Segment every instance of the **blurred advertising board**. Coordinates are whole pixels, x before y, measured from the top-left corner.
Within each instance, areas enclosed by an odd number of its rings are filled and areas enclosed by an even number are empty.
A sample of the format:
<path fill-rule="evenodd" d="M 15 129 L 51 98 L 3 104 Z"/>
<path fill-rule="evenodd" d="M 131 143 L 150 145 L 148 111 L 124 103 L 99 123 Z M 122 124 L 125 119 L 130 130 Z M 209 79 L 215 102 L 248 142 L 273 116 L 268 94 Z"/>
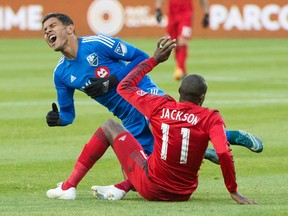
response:
<path fill-rule="evenodd" d="M 118 37 L 162 37 L 165 33 L 165 27 L 167 23 L 167 17 L 165 16 L 160 24 L 156 23 L 155 15 L 154 0 L 73 0 L 0 0 L 0 38 L 25 37 L 42 37 L 42 29 L 41 21 L 45 14 L 52 12 L 59 12 L 68 14 L 73 20 L 77 30 L 77 34 L 82 36 L 100 33 Z M 195 9 L 193 32 L 193 37 L 214 38 L 232 38 L 283 37 L 288 37 L 288 1 L 284 0 L 243 0 L 239 1 L 217 0 L 209 0 L 210 21 L 210 25 L 208 29 L 202 29 L 201 22 L 203 13 L 198 0 L 194 0 Z M 162 8 L 165 15 L 167 10 L 167 0 Z"/>

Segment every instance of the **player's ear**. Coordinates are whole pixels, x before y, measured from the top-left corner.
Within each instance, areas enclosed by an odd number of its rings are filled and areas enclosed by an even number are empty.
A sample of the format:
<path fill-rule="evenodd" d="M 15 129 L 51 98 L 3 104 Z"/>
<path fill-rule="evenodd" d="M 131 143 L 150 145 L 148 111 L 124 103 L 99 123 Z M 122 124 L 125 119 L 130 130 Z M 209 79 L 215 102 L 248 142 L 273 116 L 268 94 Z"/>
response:
<path fill-rule="evenodd" d="M 183 97 L 185 97 L 181 94 L 183 94 L 181 87 L 181 85 L 178 89 L 179 97 L 179 102 L 180 102 L 184 101 Z"/>
<path fill-rule="evenodd" d="M 182 90 L 181 89 L 181 85 L 178 89 L 178 93 L 181 95 Z"/>
<path fill-rule="evenodd" d="M 67 27 L 67 31 L 69 35 L 75 33 L 75 26 L 73 25 L 68 25 Z"/>
<path fill-rule="evenodd" d="M 201 107 L 205 99 L 205 94 L 202 94 L 199 99 L 200 99 L 199 107 L 200 105 Z"/>

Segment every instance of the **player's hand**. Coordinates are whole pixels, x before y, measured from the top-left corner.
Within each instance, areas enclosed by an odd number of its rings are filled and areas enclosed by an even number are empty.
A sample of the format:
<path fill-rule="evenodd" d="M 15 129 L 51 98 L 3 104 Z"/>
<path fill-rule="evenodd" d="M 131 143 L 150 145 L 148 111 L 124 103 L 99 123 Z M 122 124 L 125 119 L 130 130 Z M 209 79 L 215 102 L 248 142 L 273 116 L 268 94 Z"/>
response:
<path fill-rule="evenodd" d="M 59 115 L 58 108 L 56 104 L 57 103 L 52 103 L 52 110 L 47 113 L 46 117 L 46 121 L 48 125 L 48 126 L 52 127 L 53 126 L 60 126 L 61 124 L 61 119 Z"/>
<path fill-rule="evenodd" d="M 209 15 L 210 14 L 206 13 L 203 18 L 202 22 L 202 26 L 205 28 L 207 28 L 209 25 Z"/>
<path fill-rule="evenodd" d="M 93 99 L 101 95 L 106 93 L 111 89 L 115 87 L 119 83 L 118 79 L 116 75 L 112 75 L 112 76 L 105 78 L 98 78 L 100 79 L 95 78 L 91 78 L 89 79 L 91 83 L 87 86 L 84 88 L 84 92 Z"/>
<path fill-rule="evenodd" d="M 171 52 L 176 46 L 176 39 L 170 40 L 170 37 L 164 37 L 160 39 L 157 44 L 157 49 L 155 51 L 153 56 L 157 63 L 160 63 L 166 61 L 169 57 L 171 53 Z"/>
<path fill-rule="evenodd" d="M 163 16 L 162 12 L 160 8 L 157 8 L 156 11 L 156 19 L 159 24 L 162 20 Z"/>
<path fill-rule="evenodd" d="M 250 200 L 244 197 L 244 196 L 237 192 L 233 193 L 230 193 L 231 196 L 233 200 L 234 200 L 239 204 L 256 204 L 256 202 L 252 200 Z"/>

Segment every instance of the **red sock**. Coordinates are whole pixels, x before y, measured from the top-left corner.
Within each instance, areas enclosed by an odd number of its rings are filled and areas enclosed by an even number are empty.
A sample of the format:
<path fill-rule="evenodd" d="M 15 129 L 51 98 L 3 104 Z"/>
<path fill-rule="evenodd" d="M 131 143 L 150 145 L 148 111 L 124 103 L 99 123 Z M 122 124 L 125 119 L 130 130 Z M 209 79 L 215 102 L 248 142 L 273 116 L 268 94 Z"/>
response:
<path fill-rule="evenodd" d="M 133 186 L 130 181 L 131 180 L 127 179 L 119 183 L 114 185 L 116 188 L 123 190 L 126 192 L 130 191 L 133 187 Z"/>
<path fill-rule="evenodd" d="M 77 187 L 78 184 L 81 180 L 92 167 L 99 158 L 101 158 L 109 146 L 108 140 L 107 139 L 102 129 L 103 128 L 98 128 L 98 130 L 93 135 L 89 141 L 84 147 L 76 162 L 76 163 L 72 172 L 68 179 L 63 183 L 62 188 L 63 190 L 67 190 L 71 187 Z"/>
<path fill-rule="evenodd" d="M 177 66 L 186 74 L 187 73 L 185 63 L 186 65 L 186 60 L 188 56 L 188 49 L 187 45 L 182 45 L 178 47 L 177 46 L 175 53 L 175 57 L 177 62 Z"/>

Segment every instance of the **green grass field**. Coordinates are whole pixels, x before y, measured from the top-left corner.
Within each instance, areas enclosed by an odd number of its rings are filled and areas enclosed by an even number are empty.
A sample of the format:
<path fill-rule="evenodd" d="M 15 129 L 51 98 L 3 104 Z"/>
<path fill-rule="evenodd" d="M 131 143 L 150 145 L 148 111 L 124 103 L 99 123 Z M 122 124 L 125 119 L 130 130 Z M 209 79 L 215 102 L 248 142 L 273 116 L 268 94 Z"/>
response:
<path fill-rule="evenodd" d="M 202 215 L 240 215 L 283 216 L 288 214 L 288 151 L 287 138 L 288 126 L 287 122 L 288 98 L 288 39 L 205 40 L 195 39 L 191 41 L 188 66 L 190 73 L 200 73 L 207 79 L 209 88 L 204 105 L 221 110 L 228 129 L 241 129 L 254 133 L 264 140 L 264 151 L 258 155 L 238 146 L 232 146 L 237 174 L 239 192 L 251 199 L 257 201 L 258 205 L 237 205 L 230 197 L 224 185 L 219 166 L 207 161 L 203 163 L 200 172 L 199 187 L 188 202 L 149 202 L 144 200 L 135 192 L 129 192 L 123 200 L 112 202 L 93 199 L 89 191 L 92 184 L 107 185 L 122 180 L 119 163 L 110 149 L 81 182 L 78 187 L 78 196 L 76 201 L 49 200 L 45 194 L 48 189 L 55 187 L 57 182 L 63 181 L 68 177 L 83 146 L 98 126 L 113 115 L 79 91 L 75 96 L 77 117 L 71 126 L 50 128 L 46 125 L 45 117 L 56 97 L 52 77 L 52 73 L 60 55 L 50 50 L 42 39 L 12 40 L 0 40 L 0 146 L 0 215 L 48 215 L 89 215 L 130 216 Z M 176 97 L 179 83 L 173 80 L 174 61 L 171 57 L 167 62 L 158 66 L 151 74 L 155 82 L 169 94 Z M 157 39 L 126 39 L 152 56 Z"/>

